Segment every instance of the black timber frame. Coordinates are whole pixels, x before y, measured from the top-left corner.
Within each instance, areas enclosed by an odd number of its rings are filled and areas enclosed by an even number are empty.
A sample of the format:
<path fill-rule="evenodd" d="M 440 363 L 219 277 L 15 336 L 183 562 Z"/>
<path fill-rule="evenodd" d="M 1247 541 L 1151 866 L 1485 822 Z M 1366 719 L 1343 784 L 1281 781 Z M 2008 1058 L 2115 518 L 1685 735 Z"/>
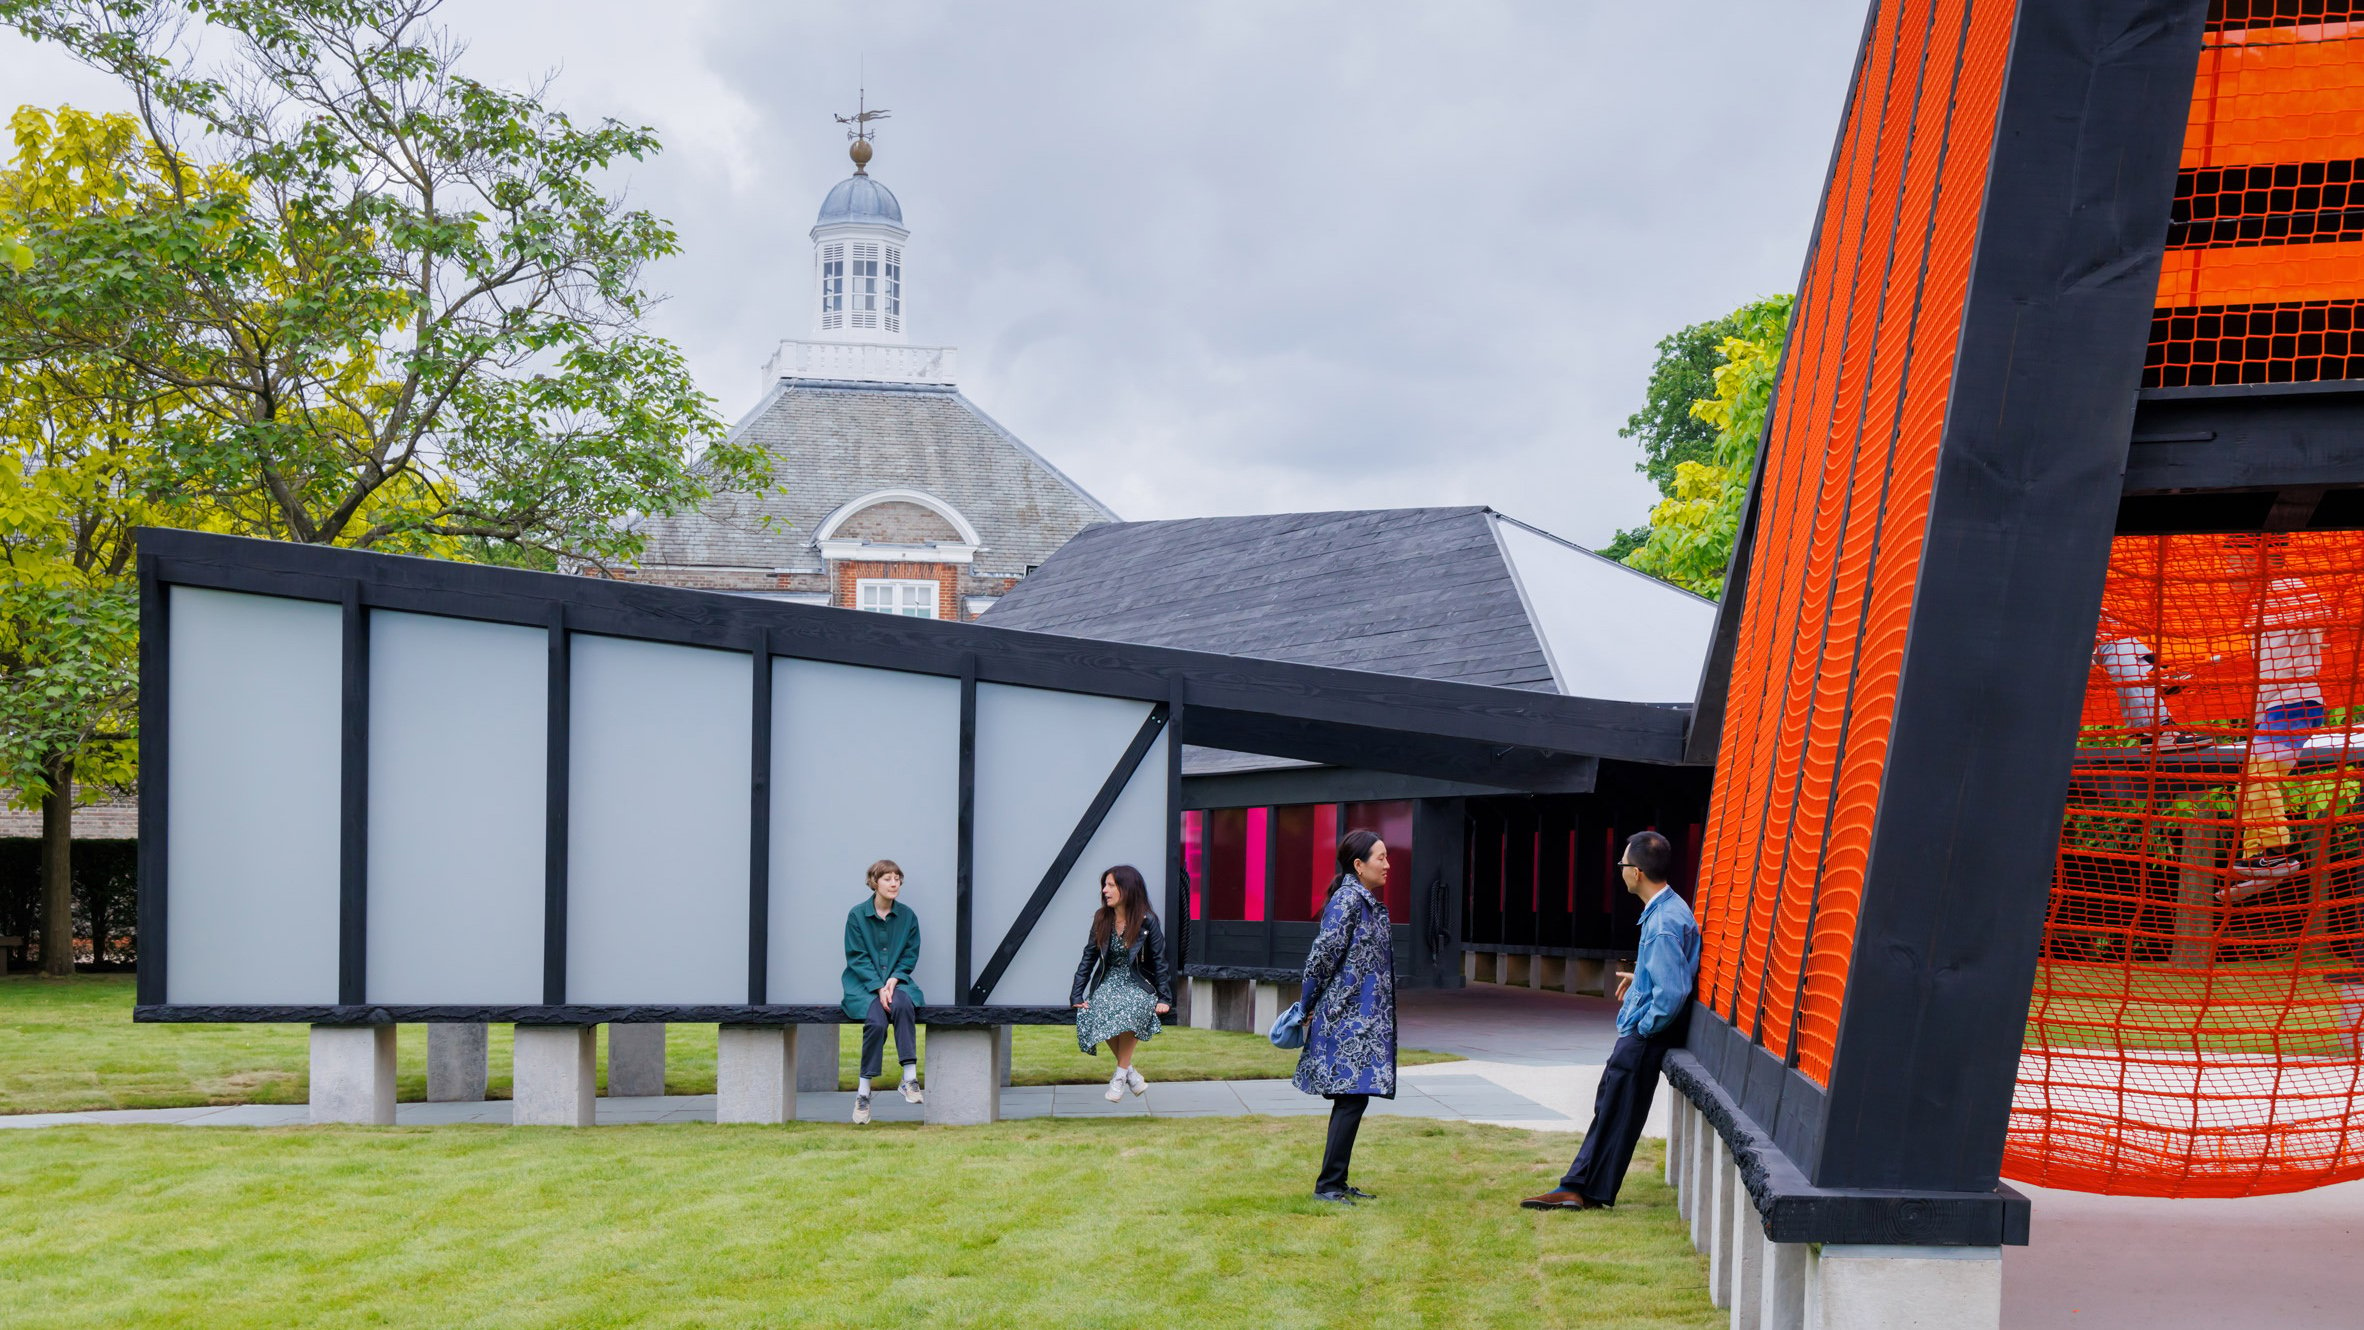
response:
<path fill-rule="evenodd" d="M 1142 701 L 1171 740 L 1163 782 L 1171 811 L 1179 809 L 1181 742 L 1399 771 L 1509 788 L 1591 781 L 1599 755 L 1653 763 L 1679 763 L 1683 715 L 1665 708 L 1035 634 L 957 622 L 924 621 L 667 587 L 172 530 L 138 532 L 142 611 L 142 716 L 152 770 L 169 773 L 169 586 L 188 586 L 335 603 L 345 610 L 338 1003 L 294 1006 L 169 1005 L 168 778 L 143 782 L 140 906 L 146 939 L 135 1019 L 146 1021 L 271 1021 L 329 1023 L 490 1020 L 550 1024 L 658 1021 L 751 1024 L 843 1021 L 838 1008 L 765 1003 L 768 890 L 769 670 L 757 669 L 750 766 L 749 995 L 746 1005 L 586 1006 L 569 1002 L 566 983 L 567 781 L 570 765 L 569 641 L 578 632 L 747 652 L 759 662 L 783 656 L 958 678 L 962 685 L 955 987 L 980 999 L 1025 934 L 1013 929 L 978 985 L 972 977 L 975 685 L 991 682 Z M 366 651 L 366 612 L 378 608 L 540 628 L 548 634 L 543 1002 L 519 1006 L 391 1006 L 366 1004 Z M 938 1024 L 1063 1023 L 1070 1009 L 994 1006 L 975 1001 L 929 1008 L 925 1019 Z M 1179 899 L 1180 846 L 1168 829 L 1169 902 Z M 1137 738 L 1126 767 L 1137 766 L 1148 745 Z"/>
<path fill-rule="evenodd" d="M 1978 1246 L 2026 1242 L 2026 1201 L 1999 1181 L 2003 1145 L 2102 584 L 2128 481 L 2156 465 L 2127 466 L 2141 372 L 2206 7 L 2205 0 L 2060 0 L 2019 7 L 1996 125 L 1912 617 L 1829 1082 L 1820 1087 L 1719 1014 L 1694 1003 L 1685 1052 L 1669 1060 L 1669 1076 L 1731 1145 L 1775 1240 Z M 1715 755 L 1747 584 L 1758 466 L 1686 750 L 1695 762 Z M 2147 429 L 2161 409 L 2145 394 Z"/>

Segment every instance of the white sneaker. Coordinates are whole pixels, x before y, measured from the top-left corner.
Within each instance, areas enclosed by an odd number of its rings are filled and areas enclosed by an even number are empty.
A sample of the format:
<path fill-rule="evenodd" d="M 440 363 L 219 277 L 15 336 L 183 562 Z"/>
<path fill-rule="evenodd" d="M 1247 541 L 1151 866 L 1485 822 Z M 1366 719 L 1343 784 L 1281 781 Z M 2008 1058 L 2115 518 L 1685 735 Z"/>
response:
<path fill-rule="evenodd" d="M 914 1075 L 904 1077 L 899 1086 L 899 1092 L 907 1103 L 919 1104 L 924 1102 L 922 1089 L 918 1078 Z"/>
<path fill-rule="evenodd" d="M 1110 1103 L 1121 1102 L 1128 1085 L 1128 1079 L 1124 1070 L 1119 1069 L 1112 1077 L 1104 1097 Z"/>
<path fill-rule="evenodd" d="M 852 1116 L 853 1123 L 857 1125 L 866 1124 L 871 1121 L 870 1099 L 872 1095 L 867 1091 L 862 1091 L 857 1093 Z"/>
<path fill-rule="evenodd" d="M 1149 1084 L 1136 1068 L 1126 1070 L 1125 1075 L 1127 1084 L 1132 1094 L 1139 1096 L 1145 1093 Z"/>

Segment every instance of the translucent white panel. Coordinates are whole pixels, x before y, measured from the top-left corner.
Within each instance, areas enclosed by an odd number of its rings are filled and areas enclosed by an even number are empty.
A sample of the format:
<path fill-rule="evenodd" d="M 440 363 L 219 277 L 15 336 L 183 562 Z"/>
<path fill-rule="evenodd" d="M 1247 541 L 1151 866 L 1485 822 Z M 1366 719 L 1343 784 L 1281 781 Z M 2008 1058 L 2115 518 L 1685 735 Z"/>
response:
<path fill-rule="evenodd" d="M 174 1004 L 286 1005 L 335 1003 L 338 984 L 341 727 L 341 608 L 332 604 L 174 586 L 170 591 L 168 787 L 171 793 L 168 845 L 167 1001 Z"/>
<path fill-rule="evenodd" d="M 542 1000 L 548 633 L 542 629 L 376 610 L 370 624 L 369 865 L 366 992 L 369 1002 L 393 1004 L 523 1004 Z"/>
<path fill-rule="evenodd" d="M 1497 519 L 1494 526 L 1550 658 L 1560 690 L 1568 695 L 1609 700 L 1689 703 L 1694 697 L 1714 627 L 1715 607 L 1710 601 L 1509 520 Z"/>
<path fill-rule="evenodd" d="M 864 896 L 865 869 L 878 858 L 894 859 L 906 872 L 902 901 L 918 913 L 922 934 L 921 959 L 914 976 L 929 1004 L 954 1005 L 960 691 L 959 680 L 817 662 L 776 660 L 774 667 L 768 1000 L 778 1004 L 836 1004 L 841 998 L 844 916 Z"/>
<path fill-rule="evenodd" d="M 1148 703 L 986 684 L 978 688 L 973 962 L 980 973 L 1151 709 Z M 1155 902 L 1162 903 L 1165 856 L 1163 739 L 1162 735 L 989 997 L 992 1005 L 1063 1005 L 1097 899 L 1098 875 L 1112 865 L 1129 862 L 1143 871 Z"/>
<path fill-rule="evenodd" d="M 578 634 L 572 638 L 567 999 L 577 1004 L 743 1004 L 747 986 L 752 657 L 747 654 Z"/>

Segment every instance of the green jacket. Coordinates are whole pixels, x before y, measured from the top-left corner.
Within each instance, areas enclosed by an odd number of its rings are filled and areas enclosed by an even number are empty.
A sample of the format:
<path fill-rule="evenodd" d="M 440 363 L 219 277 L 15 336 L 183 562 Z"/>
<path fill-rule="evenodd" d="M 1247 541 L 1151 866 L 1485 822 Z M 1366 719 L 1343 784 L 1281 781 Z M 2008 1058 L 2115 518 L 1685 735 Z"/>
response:
<path fill-rule="evenodd" d="M 871 897 L 865 896 L 847 915 L 843 944 L 847 961 L 843 976 L 843 1009 L 849 1019 L 860 1022 L 866 1016 L 867 1008 L 890 977 L 898 980 L 898 991 L 907 992 L 914 1005 L 925 1005 L 925 997 L 913 978 L 921 947 L 920 928 L 914 911 L 897 900 L 884 920 L 878 916 Z"/>

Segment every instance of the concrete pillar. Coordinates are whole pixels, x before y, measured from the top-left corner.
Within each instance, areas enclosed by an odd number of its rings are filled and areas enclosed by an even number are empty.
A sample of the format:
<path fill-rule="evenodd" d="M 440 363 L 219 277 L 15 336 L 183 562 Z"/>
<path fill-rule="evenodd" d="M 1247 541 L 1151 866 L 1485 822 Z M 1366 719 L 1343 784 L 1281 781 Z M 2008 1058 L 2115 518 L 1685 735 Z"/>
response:
<path fill-rule="evenodd" d="M 608 1025 L 607 1094 L 610 1098 L 662 1096 L 665 1092 L 666 1050 L 666 1025 L 652 1023 L 617 1023 Z"/>
<path fill-rule="evenodd" d="M 1721 1148 L 1720 1134 L 1703 1117 L 1693 1138 L 1692 1146 L 1686 1166 L 1690 1179 L 1686 1192 L 1691 1197 L 1687 1212 L 1691 1242 L 1695 1249 L 1704 1254 L 1708 1248 L 1708 1217 L 1715 1157 Z"/>
<path fill-rule="evenodd" d="M 396 1029 L 393 1025 L 335 1026 L 311 1025 L 308 1054 L 310 1122 L 391 1125 L 395 1120 L 395 1067 Z"/>
<path fill-rule="evenodd" d="M 1709 1188 L 1705 1198 L 1708 1203 L 1708 1279 L 1711 1305 L 1725 1309 L 1732 1305 L 1732 1265 L 1731 1250 L 1734 1238 L 1734 1216 L 1733 1195 L 1739 1184 L 1737 1166 L 1731 1154 L 1719 1138 L 1713 1150 Z"/>
<path fill-rule="evenodd" d="M 1475 982 L 1479 979 L 1479 967 L 1482 953 L 1465 949 L 1462 953 L 1462 967 L 1464 984 Z"/>
<path fill-rule="evenodd" d="M 999 1121 L 1000 1091 L 998 1068 L 1000 1035 L 998 1027 L 962 1026 L 931 1026 L 928 1031 L 924 1073 L 924 1121 L 930 1125 L 977 1125 Z"/>
<path fill-rule="evenodd" d="M 1812 1255 L 1810 1243 L 1779 1243 L 1768 1240 L 1764 1244 L 1764 1258 L 1760 1302 L 1759 1330 L 1803 1330 L 1805 1323 L 1805 1292 L 1806 1270 Z"/>
<path fill-rule="evenodd" d="M 1700 1126 L 1696 1111 L 1686 1097 L 1674 1100 L 1673 1113 L 1681 1122 L 1679 1154 L 1673 1167 L 1677 1217 L 1687 1223 L 1692 1209 L 1696 1171 L 1692 1164 L 1692 1156 Z M 1670 1155 L 1677 1154 L 1677 1145 L 1670 1138 Z"/>
<path fill-rule="evenodd" d="M 428 1023 L 427 1028 L 427 1099 L 432 1102 L 476 1102 L 486 1100 L 488 1083 L 488 1027 L 482 1023 Z"/>
<path fill-rule="evenodd" d="M 1688 1122 L 1688 1100 L 1668 1082 L 1662 1087 L 1669 1106 L 1669 1134 L 1664 1159 L 1664 1177 L 1668 1186 L 1679 1191 L 1681 1184 L 1679 1162 Z"/>
<path fill-rule="evenodd" d="M 784 1123 L 794 1120 L 797 1106 L 796 1051 L 800 1041 L 799 1027 L 724 1025 L 718 1027 L 716 1122 L 721 1123 Z M 613 1045 L 611 1041 L 611 1088 L 613 1083 Z M 612 1034 L 627 1027 L 613 1026 Z"/>
<path fill-rule="evenodd" d="M 1189 1024 L 1192 1028 L 1217 1029 L 1217 991 L 1216 980 L 1193 977 L 1187 980 L 1187 1002 L 1189 1010 Z"/>
<path fill-rule="evenodd" d="M 516 1025 L 513 1059 L 513 1122 L 517 1125 L 590 1126 L 595 1120 L 595 1078 L 596 1026 L 544 1026 Z"/>
<path fill-rule="evenodd" d="M 1510 986 L 1524 987 L 1528 986 L 1533 957 L 1523 954 L 1506 954 L 1501 957 L 1502 965 L 1502 976 L 1498 981 Z"/>
<path fill-rule="evenodd" d="M 835 1092 L 839 1086 L 842 1035 L 845 1027 L 835 1023 L 800 1026 L 794 1044 L 796 1087 L 801 1092 Z"/>
<path fill-rule="evenodd" d="M 1601 992 L 1601 978 L 1605 967 L 1603 961 L 1593 958 L 1571 958 L 1567 965 L 1564 980 L 1564 992 L 1594 994 Z"/>
<path fill-rule="evenodd" d="M 1295 997 L 1289 994 L 1284 1001 L 1283 986 L 1277 982 L 1259 981 L 1253 984 L 1251 1031 L 1260 1034 L 1268 1033 L 1281 1012 Z"/>
<path fill-rule="evenodd" d="M 1252 1029 L 1254 1011 L 1253 983 L 1243 980 L 1218 980 L 1215 986 L 1215 1029 L 1244 1033 Z"/>
<path fill-rule="evenodd" d="M 1804 1313 L 1805 1330 L 1998 1330 L 2001 1316 L 2002 1264 L 2000 1247 L 1929 1247 L 1825 1245 L 1817 1248 L 1806 1263 Z"/>
<path fill-rule="evenodd" d="M 1012 1067 L 1014 1056 L 1014 1026 L 1004 1025 L 997 1028 L 999 1035 L 996 1050 L 998 1074 L 996 1083 L 1003 1088 L 1009 1088 L 1012 1084 Z"/>
<path fill-rule="evenodd" d="M 1730 1330 L 1760 1330 L 1763 1314 L 1763 1286 L 1767 1243 L 1760 1218 L 1745 1187 L 1740 1185 L 1734 1189 L 1731 1208 L 1730 1269 Z"/>
<path fill-rule="evenodd" d="M 1567 962 L 1565 958 L 1550 956 L 1535 956 L 1530 969 L 1530 986 L 1536 989 L 1564 990 Z"/>

